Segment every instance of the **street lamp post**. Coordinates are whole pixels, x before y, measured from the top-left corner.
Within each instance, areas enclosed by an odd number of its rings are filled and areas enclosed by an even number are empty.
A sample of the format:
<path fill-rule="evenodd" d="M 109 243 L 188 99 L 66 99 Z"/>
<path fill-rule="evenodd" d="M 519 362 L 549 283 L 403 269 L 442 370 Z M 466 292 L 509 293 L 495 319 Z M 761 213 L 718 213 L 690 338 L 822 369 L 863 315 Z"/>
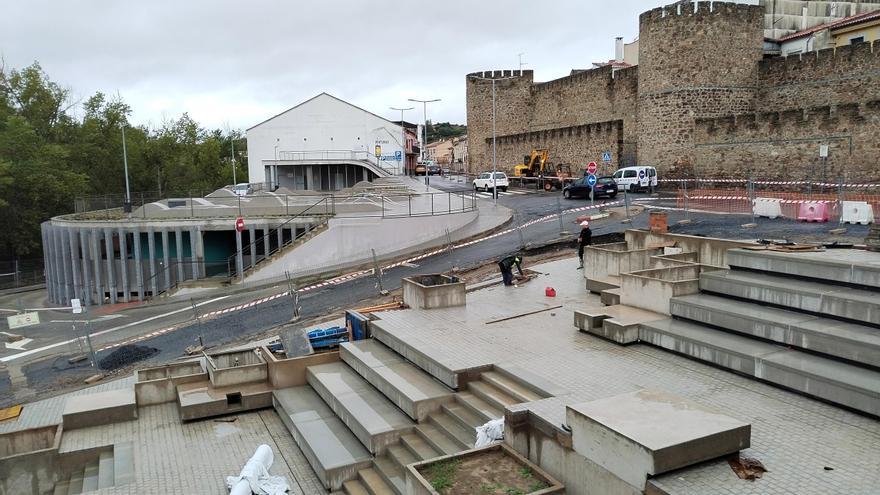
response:
<path fill-rule="evenodd" d="M 234 142 L 234 137 L 230 132 L 231 150 L 232 169 L 233 177 L 233 186 L 237 183 L 236 178 L 236 165 L 235 161 Z"/>
<path fill-rule="evenodd" d="M 423 163 L 424 161 L 425 148 L 427 144 L 427 116 L 426 109 L 427 103 L 429 103 L 441 101 L 441 99 L 419 100 L 420 99 L 409 98 L 408 101 L 412 102 L 423 103 L 423 133 L 424 139 L 421 144 L 420 153 L 420 158 Z"/>
<path fill-rule="evenodd" d="M 270 174 L 270 180 L 269 189 L 271 190 L 273 185 L 273 181 L 278 179 L 274 178 L 277 174 L 278 160 L 278 149 L 280 138 L 276 138 L 276 143 L 274 147 L 275 155 L 274 166 L 271 170 L 273 171 Z"/>
<path fill-rule="evenodd" d="M 517 78 L 518 76 L 505 77 L 501 78 L 488 78 L 472 75 L 468 77 L 480 80 L 489 80 L 492 84 L 492 146 L 493 170 L 492 174 L 493 184 L 493 205 L 497 205 L 497 185 L 496 172 L 497 168 L 496 135 L 496 81 L 507 80 Z"/>
<path fill-rule="evenodd" d="M 401 124 L 401 139 L 402 167 L 405 171 L 406 157 L 406 135 L 404 123 L 404 112 L 410 110 L 414 109 L 414 107 L 403 108 L 389 107 L 391 110 L 400 111 L 401 113 L 400 126 Z"/>

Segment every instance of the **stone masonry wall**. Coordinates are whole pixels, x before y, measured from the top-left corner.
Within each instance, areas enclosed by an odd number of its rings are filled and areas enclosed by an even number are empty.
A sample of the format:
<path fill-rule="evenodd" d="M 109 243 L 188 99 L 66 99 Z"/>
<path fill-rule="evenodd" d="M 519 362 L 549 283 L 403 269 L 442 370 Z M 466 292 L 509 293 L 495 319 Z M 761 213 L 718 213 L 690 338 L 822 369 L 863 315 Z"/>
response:
<path fill-rule="evenodd" d="M 573 173 L 581 176 L 589 161 L 596 161 L 599 165 L 599 175 L 611 174 L 617 168 L 613 164 L 617 163 L 621 152 L 624 125 L 622 119 L 604 122 L 527 132 L 497 137 L 498 169 L 512 175 L 514 165 L 522 163 L 523 157 L 533 149 L 544 148 L 551 150 L 550 159 L 551 163 L 567 163 L 571 165 Z M 607 166 L 597 159 L 588 157 L 601 157 L 601 153 L 606 150 L 612 152 L 612 164 Z M 476 174 L 491 169 L 491 161 L 488 167 L 473 170 Z M 491 137 L 487 143 L 491 148 Z"/>
<path fill-rule="evenodd" d="M 880 99 L 860 105 L 855 104 L 815 107 L 777 112 L 750 113 L 720 118 L 696 119 L 694 159 L 698 166 L 694 172 L 703 177 L 747 177 L 751 174 L 764 179 L 833 181 L 844 178 L 848 181 L 877 180 L 877 159 L 880 155 Z M 819 166 L 819 144 L 829 144 L 829 156 L 825 168 Z"/>
<path fill-rule="evenodd" d="M 496 135 L 503 135 L 521 133 L 529 130 L 528 123 L 532 110 L 531 88 L 533 84 L 533 74 L 532 70 L 518 71 L 505 70 L 470 73 L 466 79 L 467 119 L 469 138 L 469 160 L 470 174 L 476 169 L 491 167 L 492 159 L 491 147 L 486 144 L 486 139 L 492 137 L 492 79 L 495 79 Z"/>

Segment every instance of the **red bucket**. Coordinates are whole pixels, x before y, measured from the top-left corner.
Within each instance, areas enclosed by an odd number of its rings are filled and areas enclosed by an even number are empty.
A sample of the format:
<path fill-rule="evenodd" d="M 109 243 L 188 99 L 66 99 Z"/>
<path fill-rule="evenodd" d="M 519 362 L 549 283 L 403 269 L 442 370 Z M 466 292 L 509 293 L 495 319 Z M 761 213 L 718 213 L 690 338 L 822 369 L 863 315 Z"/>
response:
<path fill-rule="evenodd" d="M 554 297 L 556 296 L 556 292 L 554 288 L 550 287 L 546 287 L 545 290 L 545 295 L 548 297 Z"/>

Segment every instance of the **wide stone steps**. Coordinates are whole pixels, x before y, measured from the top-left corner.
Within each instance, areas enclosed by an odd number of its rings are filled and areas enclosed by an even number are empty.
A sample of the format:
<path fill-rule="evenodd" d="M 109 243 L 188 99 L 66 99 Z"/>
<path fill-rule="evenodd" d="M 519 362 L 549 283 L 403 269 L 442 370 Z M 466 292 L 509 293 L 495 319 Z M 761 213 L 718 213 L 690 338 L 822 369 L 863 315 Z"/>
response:
<path fill-rule="evenodd" d="M 786 348 L 747 337 L 730 333 L 682 320 L 666 319 L 641 324 L 640 339 L 645 342 L 704 361 L 739 372 L 812 396 L 874 415 L 880 415 L 880 372 L 844 363 L 840 361 Z"/>
<path fill-rule="evenodd" d="M 302 386 L 273 391 L 273 405 L 325 488 L 332 490 L 340 489 L 346 481 L 357 478 L 359 471 L 369 467 L 372 462 L 372 456 L 345 424 L 310 386 Z"/>
<path fill-rule="evenodd" d="M 880 329 L 821 317 L 754 303 L 706 294 L 696 294 L 672 298 L 670 302 L 671 315 L 739 333 L 832 356 L 875 367 L 880 367 Z"/>
<path fill-rule="evenodd" d="M 406 478 L 404 468 L 391 459 L 387 456 L 381 456 L 374 459 L 373 466 L 387 486 L 391 487 L 394 492 L 399 495 L 406 495 Z"/>
<path fill-rule="evenodd" d="M 467 390 L 471 392 L 475 395 L 496 409 L 501 411 L 501 415 L 503 415 L 503 411 L 506 406 L 522 402 L 503 391 L 484 381 L 476 381 L 467 383 Z"/>
<path fill-rule="evenodd" d="M 476 434 L 473 430 L 469 430 L 464 427 L 454 418 L 444 413 L 432 414 L 429 418 L 430 422 L 441 431 L 450 439 L 457 444 L 459 450 L 466 450 L 472 448 L 475 442 Z"/>
<path fill-rule="evenodd" d="M 454 454 L 463 450 L 459 442 L 454 439 L 449 437 L 447 434 L 432 423 L 422 423 L 417 426 L 415 430 L 422 439 L 436 451 L 443 455 Z"/>
<path fill-rule="evenodd" d="M 401 437 L 400 444 L 420 460 L 425 460 L 440 456 L 444 454 L 437 450 L 430 444 L 418 433 L 409 433 Z"/>
<path fill-rule="evenodd" d="M 850 288 L 813 281 L 802 280 L 763 273 L 739 270 L 704 272 L 700 275 L 700 289 L 707 292 L 789 308 L 873 325 L 880 325 L 880 292 Z"/>
<path fill-rule="evenodd" d="M 338 417 L 371 453 L 378 455 L 382 454 L 387 446 L 396 443 L 402 435 L 412 430 L 415 423 L 384 395 L 342 361 L 307 367 L 307 381 Z"/>
<path fill-rule="evenodd" d="M 377 340 L 369 339 L 340 345 L 340 358 L 412 419 L 419 421 L 424 419 L 431 413 L 439 409 L 442 403 L 452 399 L 453 391 L 416 366 L 408 362 L 401 356 Z"/>
<path fill-rule="evenodd" d="M 358 495 L 362 493 L 366 493 L 370 495 L 396 495 L 394 489 L 385 482 L 380 473 L 373 468 L 367 468 L 358 472 L 358 479 L 345 485 L 345 492 L 351 495 Z"/>
<path fill-rule="evenodd" d="M 53 495 L 72 495 L 91 492 L 106 488 L 123 485 L 134 480 L 134 471 L 131 441 L 113 445 L 113 450 L 102 450 L 97 457 L 85 463 L 81 469 L 77 469 L 68 477 L 56 483 L 52 491 Z"/>
<path fill-rule="evenodd" d="M 483 419 L 482 425 L 492 419 L 501 418 L 504 414 L 504 409 L 488 402 L 482 398 L 469 391 L 456 393 L 456 401 L 463 406 L 471 411 L 479 418 Z"/>
<path fill-rule="evenodd" d="M 732 249 L 727 252 L 727 262 L 729 266 L 793 276 L 803 277 L 843 284 L 858 285 L 880 289 L 880 265 L 876 261 L 876 256 L 869 252 L 859 250 L 833 251 L 822 252 L 793 254 L 768 251 L 757 251 L 742 249 Z"/>
<path fill-rule="evenodd" d="M 498 371 L 489 371 L 481 373 L 481 381 L 488 383 L 513 398 L 518 402 L 530 402 L 542 399 L 544 397 L 523 384 Z"/>

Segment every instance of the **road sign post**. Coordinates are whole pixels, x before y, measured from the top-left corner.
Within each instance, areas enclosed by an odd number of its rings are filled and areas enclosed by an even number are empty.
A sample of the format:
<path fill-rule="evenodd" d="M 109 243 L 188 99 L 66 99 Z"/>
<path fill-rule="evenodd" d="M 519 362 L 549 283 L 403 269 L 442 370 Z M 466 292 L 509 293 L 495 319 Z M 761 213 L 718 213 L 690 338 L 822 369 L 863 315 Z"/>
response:
<path fill-rule="evenodd" d="M 590 188 L 590 199 L 591 207 L 594 206 L 594 188 L 597 182 L 597 177 L 592 172 L 587 176 L 586 181 L 587 184 Z M 588 167 L 588 172 L 591 165 L 595 171 L 595 163 L 592 161 Z"/>

